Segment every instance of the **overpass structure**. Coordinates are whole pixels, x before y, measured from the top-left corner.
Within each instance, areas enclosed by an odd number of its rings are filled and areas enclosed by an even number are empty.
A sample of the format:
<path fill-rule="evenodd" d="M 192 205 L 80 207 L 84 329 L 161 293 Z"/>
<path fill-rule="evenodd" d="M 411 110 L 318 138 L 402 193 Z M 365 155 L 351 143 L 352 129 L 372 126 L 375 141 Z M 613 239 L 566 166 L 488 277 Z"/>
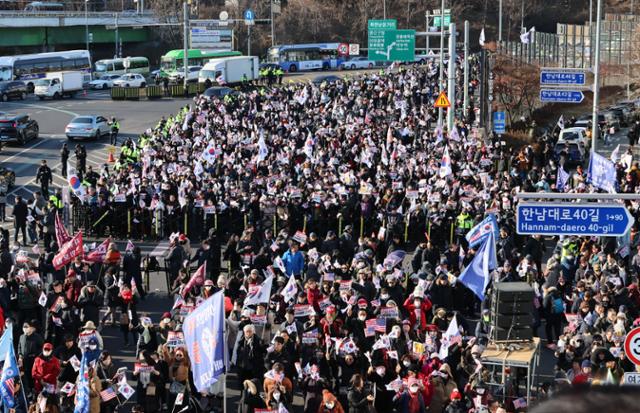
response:
<path fill-rule="evenodd" d="M 59 45 L 80 44 L 85 42 L 85 26 L 89 28 L 91 43 L 112 43 L 117 40 L 124 42 L 140 42 L 149 40 L 149 28 L 155 26 L 172 25 L 177 23 L 162 21 L 151 12 L 139 13 L 93 12 L 46 12 L 0 11 L 0 47 L 10 47 L 41 46 L 45 48 Z"/>

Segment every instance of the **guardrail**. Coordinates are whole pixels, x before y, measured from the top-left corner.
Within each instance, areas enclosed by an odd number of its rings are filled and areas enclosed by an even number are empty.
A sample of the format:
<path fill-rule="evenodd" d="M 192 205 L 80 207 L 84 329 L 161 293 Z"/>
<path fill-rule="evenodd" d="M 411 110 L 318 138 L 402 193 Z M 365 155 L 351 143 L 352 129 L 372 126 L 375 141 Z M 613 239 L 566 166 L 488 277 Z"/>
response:
<path fill-rule="evenodd" d="M 28 11 L 22 11 L 2 10 L 0 13 L 0 17 L 80 17 L 85 17 L 84 11 L 79 10 L 77 11 L 36 11 L 32 12 Z M 92 17 L 97 18 L 110 17 L 115 18 L 116 13 L 119 18 L 132 18 L 139 17 L 144 18 L 155 17 L 155 13 L 151 11 L 140 13 L 127 13 L 112 11 L 93 12 L 89 11 L 86 16 L 90 18 Z"/>
<path fill-rule="evenodd" d="M 143 88 L 123 87 L 113 87 L 111 90 L 111 96 L 112 100 L 138 100 L 142 99 L 151 100 L 160 99 L 165 97 L 169 97 L 173 98 L 178 97 L 193 96 L 203 92 L 207 89 L 204 83 L 189 83 L 187 89 L 187 93 L 185 96 L 184 86 L 181 84 L 177 84 L 169 85 L 166 90 L 163 86 L 155 85 L 150 85 Z"/>

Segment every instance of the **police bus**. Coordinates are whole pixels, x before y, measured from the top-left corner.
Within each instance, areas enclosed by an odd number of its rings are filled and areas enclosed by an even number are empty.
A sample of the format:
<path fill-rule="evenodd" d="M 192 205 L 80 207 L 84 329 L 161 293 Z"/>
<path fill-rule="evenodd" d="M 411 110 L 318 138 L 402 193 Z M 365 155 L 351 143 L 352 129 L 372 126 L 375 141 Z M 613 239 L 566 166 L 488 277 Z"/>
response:
<path fill-rule="evenodd" d="M 339 49 L 340 43 L 312 43 L 308 44 L 302 44 L 274 46 L 268 49 L 267 56 L 267 63 L 277 64 L 285 71 L 292 72 L 314 70 L 324 70 L 337 69 L 341 63 L 345 61 L 346 57 L 339 54 Z"/>

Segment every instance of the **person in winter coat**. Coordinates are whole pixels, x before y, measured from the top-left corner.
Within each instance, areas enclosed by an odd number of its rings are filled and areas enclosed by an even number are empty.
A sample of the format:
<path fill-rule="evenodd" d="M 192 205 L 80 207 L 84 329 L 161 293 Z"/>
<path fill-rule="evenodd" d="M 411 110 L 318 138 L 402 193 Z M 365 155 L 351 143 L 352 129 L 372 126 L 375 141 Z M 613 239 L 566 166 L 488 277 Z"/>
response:
<path fill-rule="evenodd" d="M 411 379 L 409 383 L 409 387 L 394 397 L 397 407 L 397 413 L 426 413 L 426 406 L 421 392 L 420 391 L 420 386 L 419 381 L 415 379 Z M 441 410 L 429 410 L 435 412 L 441 412 Z"/>
<path fill-rule="evenodd" d="M 64 291 L 67 298 L 73 305 L 76 305 L 80 296 L 83 287 L 82 283 L 76 276 L 75 271 L 70 269 L 67 274 L 63 286 Z"/>
<path fill-rule="evenodd" d="M 448 364 L 443 364 L 440 368 L 438 372 L 430 377 L 430 380 L 433 386 L 433 395 L 429 407 L 430 411 L 437 412 L 442 412 L 449 398 L 449 396 L 456 387 L 456 384 L 451 373 L 450 368 Z"/>
<path fill-rule="evenodd" d="M 141 269 L 141 251 L 139 247 L 134 247 L 133 251 L 125 255 L 123 259 L 123 271 L 125 275 L 124 283 L 132 285 L 132 278 L 135 282 L 135 286 L 141 298 L 144 298 L 146 293 L 143 288 L 143 283 Z"/>
<path fill-rule="evenodd" d="M 251 324 L 243 326 L 243 335 L 236 343 L 233 354 L 232 363 L 238 367 L 238 375 L 241 382 L 257 377 L 260 377 L 263 371 L 265 349 L 259 337 L 255 333 L 255 326 Z"/>
<path fill-rule="evenodd" d="M 284 407 L 291 411 L 291 404 L 293 400 L 293 385 L 290 379 L 285 376 L 284 366 L 280 363 L 276 363 L 271 371 L 265 374 L 265 379 L 263 385 L 263 390 L 266 395 L 266 400 L 267 408 L 274 410 L 277 410 L 280 403 L 284 404 Z"/>
<path fill-rule="evenodd" d="M 101 413 L 101 401 L 100 392 L 102 391 L 102 387 L 101 382 L 98 377 L 94 369 L 95 368 L 90 367 L 88 372 L 89 374 L 89 388 L 90 406 L 89 413 Z"/>
<path fill-rule="evenodd" d="M 311 372 L 302 379 L 300 385 L 300 389 L 303 393 L 304 399 L 304 413 L 316 413 L 322 401 L 322 391 L 330 386 L 324 378 L 320 376 L 318 366 L 314 364 L 311 367 Z"/>
<path fill-rule="evenodd" d="M 103 292 L 96 286 L 94 281 L 89 281 L 86 287 L 83 287 L 78 298 L 78 307 L 82 309 L 82 314 L 81 321 L 84 322 L 91 321 L 95 324 L 99 323 L 100 319 L 99 315 L 101 306 L 103 305 Z"/>
<path fill-rule="evenodd" d="M 256 379 L 251 380 L 245 380 L 243 383 L 243 390 L 241 398 L 238 409 L 238 413 L 254 413 L 255 409 L 263 409 L 267 407 L 264 401 L 260 396 L 257 390 Z"/>
<path fill-rule="evenodd" d="M 404 302 L 404 307 L 409 314 L 409 320 L 411 324 L 411 329 L 424 332 L 428 323 L 427 319 L 427 315 L 432 306 L 431 301 L 425 297 L 411 294 Z"/>
<path fill-rule="evenodd" d="M 36 357 L 40 354 L 44 341 L 41 335 L 36 332 L 37 321 L 32 320 L 23 324 L 23 334 L 19 337 L 18 352 L 18 364 L 24 372 L 23 381 L 26 393 L 28 394 L 33 390 L 32 373 L 33 367 Z"/>
<path fill-rule="evenodd" d="M 62 370 L 58 376 L 59 386 L 62 387 L 66 382 L 70 382 L 74 383 L 78 374 L 73 367 L 70 360 L 75 356 L 80 361 L 82 357 L 82 354 L 79 348 L 75 343 L 74 338 L 75 336 L 69 334 L 64 337 L 64 344 L 59 346 L 54 350 L 53 354 L 59 361 Z"/>
<path fill-rule="evenodd" d="M 321 413 L 345 413 L 343 408 L 341 404 L 333 394 L 328 390 L 323 390 L 323 396 L 322 403 L 316 412 Z"/>
<path fill-rule="evenodd" d="M 467 413 L 469 410 L 469 405 L 464 399 L 462 393 L 458 389 L 454 389 L 450 396 L 450 403 L 446 408 L 444 412 L 447 413 Z"/>
<path fill-rule="evenodd" d="M 359 374 L 354 374 L 351 380 L 351 386 L 348 391 L 348 413 L 368 413 L 373 405 L 374 398 L 370 391 L 365 391 L 363 377 Z"/>
<path fill-rule="evenodd" d="M 57 378 L 61 370 L 60 363 L 56 357 L 52 355 L 53 349 L 53 345 L 50 343 L 45 343 L 42 349 L 42 353 L 36 357 L 32 369 L 32 377 L 34 385 L 34 392 L 39 393 L 49 385 L 55 389 Z"/>

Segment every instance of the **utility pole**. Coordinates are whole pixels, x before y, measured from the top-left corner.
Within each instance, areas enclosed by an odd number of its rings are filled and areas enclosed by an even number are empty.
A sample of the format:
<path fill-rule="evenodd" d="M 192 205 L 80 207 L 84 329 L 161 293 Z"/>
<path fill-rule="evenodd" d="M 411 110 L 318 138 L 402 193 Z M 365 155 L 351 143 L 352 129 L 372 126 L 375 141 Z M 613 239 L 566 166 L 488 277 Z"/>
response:
<path fill-rule="evenodd" d="M 119 40 L 118 21 L 118 14 L 116 11 L 115 16 L 115 56 L 116 58 L 119 57 L 118 48 Z"/>
<path fill-rule="evenodd" d="M 387 17 L 386 10 L 386 0 L 383 0 L 383 19 L 387 20 L 386 19 Z"/>
<path fill-rule="evenodd" d="M 593 66 L 593 33 L 592 29 L 593 17 L 592 13 L 593 5 L 593 0 L 589 0 L 589 40 L 590 54 L 589 52 L 590 60 L 590 66 Z"/>
<path fill-rule="evenodd" d="M 270 2 L 270 12 L 271 32 L 271 46 L 273 47 L 275 44 L 274 23 L 273 2 L 275 0 L 269 0 Z"/>
<path fill-rule="evenodd" d="M 521 28 L 523 34 L 524 32 L 524 0 L 522 0 L 521 3 Z"/>
<path fill-rule="evenodd" d="M 499 0 L 499 11 L 498 34 L 498 38 L 499 46 L 502 42 L 502 34 L 503 14 L 503 0 Z"/>
<path fill-rule="evenodd" d="M 451 104 L 447 111 L 447 129 L 449 133 L 453 130 L 455 117 L 456 103 L 455 89 L 456 85 L 456 27 L 452 21 L 449 26 L 449 41 L 448 80 L 448 97 Z"/>
<path fill-rule="evenodd" d="M 592 134 L 591 151 L 595 152 L 596 148 L 597 137 L 599 136 L 598 113 L 599 96 L 600 68 L 600 46 L 601 24 L 601 17 L 602 7 L 601 0 L 597 0 L 596 23 L 596 35 L 594 71 L 593 97 L 592 120 Z"/>
<path fill-rule="evenodd" d="M 183 28 L 184 32 L 183 37 L 183 51 L 184 55 L 183 59 L 184 73 L 183 72 L 184 78 L 183 84 L 184 86 L 184 91 L 185 95 L 187 94 L 188 84 L 188 49 L 189 27 L 189 6 L 186 0 L 183 4 Z"/>
<path fill-rule="evenodd" d="M 250 56 L 251 56 L 251 25 L 247 25 L 248 32 L 247 41 L 247 55 Z"/>
<path fill-rule="evenodd" d="M 441 93 L 444 89 L 444 34 L 445 4 L 445 0 L 441 0 L 441 9 L 440 32 L 440 45 L 439 80 L 439 87 Z M 443 109 L 439 107 L 438 112 L 438 127 L 442 128 L 443 124 Z"/>
<path fill-rule="evenodd" d="M 468 94 L 469 90 L 469 62 L 468 58 L 469 50 L 469 21 L 465 19 L 464 26 L 464 75 L 463 98 L 463 117 L 465 121 L 468 115 L 469 103 L 469 98 Z"/>
<path fill-rule="evenodd" d="M 85 0 L 85 34 L 86 46 L 86 50 L 89 50 L 89 38 L 88 19 L 88 0 Z"/>
<path fill-rule="evenodd" d="M 425 44 L 426 49 L 425 54 L 427 54 L 429 53 L 430 45 L 430 36 L 428 35 L 429 29 L 429 20 L 430 16 L 429 11 L 426 11 L 425 14 L 426 21 L 425 26 L 425 32 L 428 34 L 425 36 L 426 42 L 426 46 Z"/>

